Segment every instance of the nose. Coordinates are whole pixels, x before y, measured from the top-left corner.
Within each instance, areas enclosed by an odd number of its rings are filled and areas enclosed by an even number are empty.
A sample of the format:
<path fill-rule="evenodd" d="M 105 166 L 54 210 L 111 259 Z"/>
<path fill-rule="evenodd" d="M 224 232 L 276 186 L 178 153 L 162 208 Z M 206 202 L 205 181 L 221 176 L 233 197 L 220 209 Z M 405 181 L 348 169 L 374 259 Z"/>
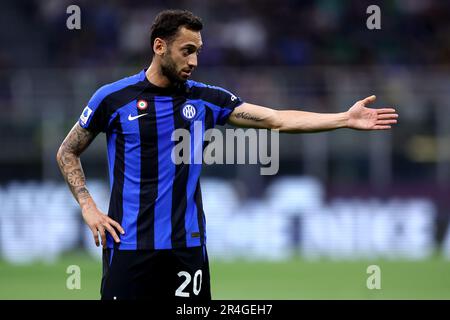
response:
<path fill-rule="evenodd" d="M 195 53 L 190 55 L 188 60 L 188 64 L 190 68 L 194 68 L 197 67 L 198 61 L 197 55 Z"/>

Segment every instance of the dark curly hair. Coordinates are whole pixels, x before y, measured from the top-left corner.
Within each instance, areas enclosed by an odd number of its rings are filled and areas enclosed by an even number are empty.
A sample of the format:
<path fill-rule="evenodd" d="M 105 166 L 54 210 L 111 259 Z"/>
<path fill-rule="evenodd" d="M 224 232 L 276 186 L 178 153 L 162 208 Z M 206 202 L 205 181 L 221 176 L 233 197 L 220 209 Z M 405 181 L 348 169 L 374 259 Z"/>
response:
<path fill-rule="evenodd" d="M 170 43 L 176 35 L 180 27 L 185 27 L 190 30 L 194 31 L 198 31 L 202 30 L 203 26 L 201 19 L 193 14 L 192 12 L 185 10 L 166 10 L 159 13 L 156 17 L 151 28 L 151 45 L 153 51 L 153 45 L 156 38 L 160 38 L 165 40 Z"/>

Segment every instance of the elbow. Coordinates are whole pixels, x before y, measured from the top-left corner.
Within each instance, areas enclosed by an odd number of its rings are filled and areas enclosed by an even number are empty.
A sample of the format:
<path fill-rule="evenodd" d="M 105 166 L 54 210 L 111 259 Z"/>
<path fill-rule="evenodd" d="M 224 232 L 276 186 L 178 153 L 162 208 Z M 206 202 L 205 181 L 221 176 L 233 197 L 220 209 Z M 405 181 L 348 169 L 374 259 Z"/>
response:
<path fill-rule="evenodd" d="M 56 160 L 59 166 L 61 163 L 61 161 L 63 157 L 64 153 L 64 149 L 62 145 L 58 148 L 58 149 L 56 153 Z"/>
<path fill-rule="evenodd" d="M 58 149 L 56 153 L 56 160 L 59 166 L 62 167 L 67 160 L 68 160 L 72 157 L 76 157 L 76 155 L 69 151 L 65 148 L 64 144 L 62 144 Z"/>
<path fill-rule="evenodd" d="M 70 163 L 71 163 L 75 160 L 79 159 L 79 154 L 74 153 L 72 150 L 67 150 L 67 148 L 63 143 L 59 148 L 56 154 L 56 160 L 60 168 L 61 167 L 62 168 L 65 164 Z"/>

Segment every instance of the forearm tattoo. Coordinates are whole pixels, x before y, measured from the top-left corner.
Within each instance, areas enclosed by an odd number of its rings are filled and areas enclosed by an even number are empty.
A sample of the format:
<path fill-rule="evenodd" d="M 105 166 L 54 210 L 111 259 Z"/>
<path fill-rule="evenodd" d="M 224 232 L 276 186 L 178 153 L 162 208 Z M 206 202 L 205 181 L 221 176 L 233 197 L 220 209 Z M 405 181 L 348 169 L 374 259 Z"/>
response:
<path fill-rule="evenodd" d="M 81 164 L 79 156 L 89 145 L 96 136 L 92 133 L 78 125 L 78 122 L 69 133 L 58 150 L 57 159 L 58 165 L 64 178 L 69 186 L 70 189 L 75 198 L 80 204 L 90 196 L 85 184 L 85 176 Z"/>
<path fill-rule="evenodd" d="M 245 112 L 239 112 L 235 114 L 235 118 L 239 118 L 247 120 L 258 121 L 262 121 L 262 119 L 250 114 L 251 113 Z"/>

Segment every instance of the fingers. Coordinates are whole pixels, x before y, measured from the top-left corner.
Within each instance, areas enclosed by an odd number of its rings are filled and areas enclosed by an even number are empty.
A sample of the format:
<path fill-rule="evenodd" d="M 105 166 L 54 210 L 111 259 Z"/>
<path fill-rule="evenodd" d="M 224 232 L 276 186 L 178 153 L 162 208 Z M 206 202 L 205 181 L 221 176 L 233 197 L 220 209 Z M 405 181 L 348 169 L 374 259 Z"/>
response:
<path fill-rule="evenodd" d="M 395 109 L 393 108 L 382 108 L 380 109 L 376 109 L 377 113 L 377 119 L 376 124 L 374 127 L 375 130 L 384 130 L 391 129 L 391 125 L 397 123 L 398 114 L 397 114 Z"/>
<path fill-rule="evenodd" d="M 116 228 L 121 234 L 125 234 L 125 231 L 124 230 L 118 222 L 117 224 L 117 222 L 110 218 L 108 218 L 108 222 Z"/>
<path fill-rule="evenodd" d="M 97 247 L 100 245 L 99 239 L 98 237 L 98 233 L 100 233 L 101 241 L 101 243 L 104 249 L 106 246 L 106 236 L 103 228 L 102 227 L 98 227 L 96 228 L 91 228 L 92 233 L 94 238 L 94 241 Z"/>
<path fill-rule="evenodd" d="M 97 229 L 93 228 L 91 228 L 92 233 L 94 238 L 94 241 L 97 247 L 99 246 L 98 232 Z"/>
<path fill-rule="evenodd" d="M 115 242 L 120 243 L 120 239 L 113 228 L 107 223 L 106 223 L 102 226 L 104 226 L 106 230 L 110 233 L 113 238 L 114 238 Z"/>
<path fill-rule="evenodd" d="M 380 109 L 376 109 L 377 113 L 379 114 L 394 113 L 397 111 L 393 108 L 382 108 Z"/>
<path fill-rule="evenodd" d="M 365 104 L 369 104 L 372 103 L 376 100 L 376 96 L 374 95 L 367 97 L 361 101 Z"/>
<path fill-rule="evenodd" d="M 390 120 L 380 120 L 376 121 L 376 125 L 383 125 L 396 124 L 397 122 L 397 120 L 396 119 L 392 119 Z"/>
<path fill-rule="evenodd" d="M 100 234 L 101 242 L 103 248 L 106 248 L 107 243 L 106 240 L 106 234 L 105 230 L 110 233 L 113 238 L 115 242 L 120 243 L 121 241 L 115 230 L 112 226 L 114 226 L 121 234 L 125 233 L 123 228 L 122 228 L 120 224 L 108 217 L 103 221 L 101 222 L 91 228 L 96 246 L 98 247 L 100 245 L 99 240 L 98 234 Z"/>
<path fill-rule="evenodd" d="M 398 114 L 395 114 L 390 113 L 386 114 L 378 114 L 378 117 L 376 117 L 380 120 L 387 119 L 393 119 L 398 118 Z"/>
<path fill-rule="evenodd" d="M 105 229 L 101 226 L 98 227 L 98 232 L 100 233 L 101 243 L 103 248 L 106 248 L 107 243 L 106 242 L 106 238 Z"/>
<path fill-rule="evenodd" d="M 122 235 L 126 233 L 125 232 L 121 225 L 106 215 L 105 215 L 100 212 L 95 212 L 92 216 L 87 211 L 83 216 L 83 217 L 91 230 L 94 238 L 94 241 L 97 247 L 100 245 L 99 236 L 100 234 L 101 243 L 104 249 L 107 247 L 107 239 L 106 232 L 109 233 L 116 243 L 120 243 L 121 241 L 120 237 L 117 232 L 118 230 Z"/>
<path fill-rule="evenodd" d="M 384 130 L 391 129 L 391 126 L 389 125 L 376 125 L 372 128 L 375 130 Z"/>

